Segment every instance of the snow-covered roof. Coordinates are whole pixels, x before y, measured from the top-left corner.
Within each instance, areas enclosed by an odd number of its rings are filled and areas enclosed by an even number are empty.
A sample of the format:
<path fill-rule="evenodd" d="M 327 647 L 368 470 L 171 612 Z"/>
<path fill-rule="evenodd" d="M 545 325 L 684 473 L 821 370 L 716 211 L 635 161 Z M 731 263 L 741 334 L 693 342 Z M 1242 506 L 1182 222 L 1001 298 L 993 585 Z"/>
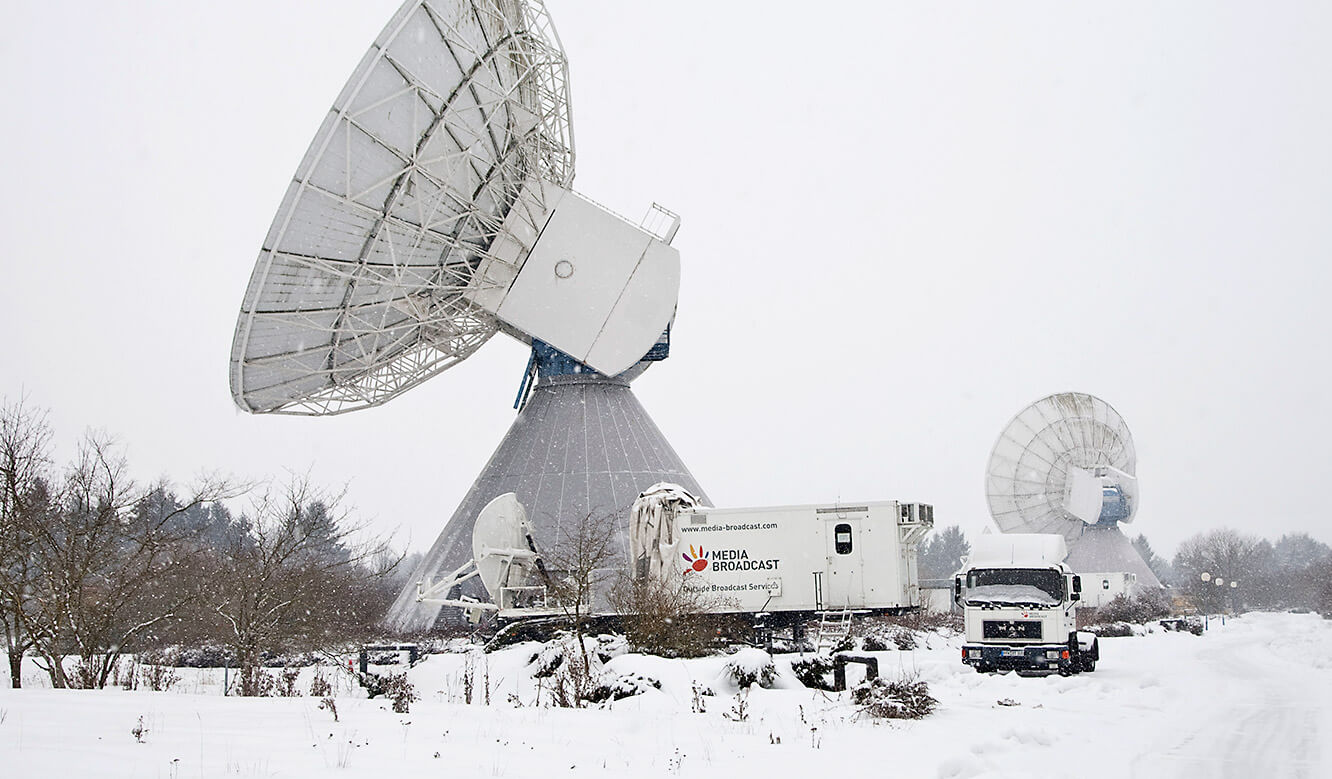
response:
<path fill-rule="evenodd" d="M 1056 567 L 1067 557 L 1067 544 L 1062 534 L 1026 534 L 1004 533 L 979 536 L 974 542 L 965 567 L 972 568 L 1023 566 L 1038 567 Z"/>

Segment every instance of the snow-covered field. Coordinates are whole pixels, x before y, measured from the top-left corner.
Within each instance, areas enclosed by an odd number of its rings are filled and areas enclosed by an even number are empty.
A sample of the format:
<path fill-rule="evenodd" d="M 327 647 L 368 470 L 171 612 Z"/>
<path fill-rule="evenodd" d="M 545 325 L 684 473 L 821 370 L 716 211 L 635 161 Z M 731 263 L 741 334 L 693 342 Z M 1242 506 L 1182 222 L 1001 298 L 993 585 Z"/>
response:
<path fill-rule="evenodd" d="M 221 672 L 190 672 L 170 692 L 0 690 L 0 777 L 426 776 L 491 777 L 609 776 L 1198 777 L 1332 777 L 1332 623 L 1313 615 L 1255 613 L 1217 623 L 1201 637 L 1168 632 L 1104 640 L 1097 672 L 1069 678 L 980 675 L 960 664 L 957 639 L 931 635 L 925 648 L 875 653 L 887 678 L 918 673 L 941 703 L 933 715 L 922 721 L 875 721 L 858 714 L 848 695 L 805 690 L 786 672 L 774 686 L 738 697 L 722 675 L 726 657 L 681 661 L 622 654 L 609 662 L 609 672 L 644 674 L 661 682 L 661 689 L 585 711 L 535 705 L 539 690 L 527 664 L 537 646 L 521 645 L 488 655 L 433 655 L 409 672 L 421 698 L 407 715 L 394 714 L 386 701 L 361 699 L 348 691 L 336 699 L 338 722 L 316 697 L 245 699 L 221 696 Z M 475 680 L 471 706 L 462 702 L 469 663 Z M 792 656 L 778 655 L 777 669 L 788 672 Z M 700 687 L 711 687 L 716 695 L 695 697 Z M 489 679 L 490 706 L 481 703 Z M 141 741 L 132 733 L 142 721 Z"/>

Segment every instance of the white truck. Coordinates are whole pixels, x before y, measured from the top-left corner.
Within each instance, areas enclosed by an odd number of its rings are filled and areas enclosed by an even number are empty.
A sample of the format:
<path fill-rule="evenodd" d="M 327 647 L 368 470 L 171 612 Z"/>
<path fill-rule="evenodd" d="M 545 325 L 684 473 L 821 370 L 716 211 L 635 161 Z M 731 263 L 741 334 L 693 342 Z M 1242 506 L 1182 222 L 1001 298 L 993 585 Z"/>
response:
<path fill-rule="evenodd" d="M 1075 609 L 1081 596 L 1081 580 L 1064 562 L 1068 551 L 1063 535 L 1025 534 L 999 534 L 979 536 L 954 581 L 954 600 L 964 613 L 965 635 L 961 659 L 979 672 L 1004 672 L 1015 670 L 1022 674 L 1059 673 L 1063 675 L 1094 671 L 1100 650 L 1094 634 L 1076 631 Z"/>

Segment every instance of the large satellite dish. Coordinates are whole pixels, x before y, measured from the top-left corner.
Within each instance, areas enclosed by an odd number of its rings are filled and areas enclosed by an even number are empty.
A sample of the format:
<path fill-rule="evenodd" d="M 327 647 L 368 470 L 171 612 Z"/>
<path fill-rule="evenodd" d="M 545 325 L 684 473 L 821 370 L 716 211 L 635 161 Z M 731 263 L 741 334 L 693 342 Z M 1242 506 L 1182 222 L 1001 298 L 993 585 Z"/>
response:
<path fill-rule="evenodd" d="M 1108 403 L 1087 393 L 1059 393 L 1036 401 L 1017 415 L 1002 432 L 991 453 L 986 476 L 987 498 L 994 521 L 1004 533 L 1059 533 L 1073 543 L 1089 528 L 1111 529 L 1133 519 L 1138 500 L 1135 447 L 1124 419 Z"/>
<path fill-rule="evenodd" d="M 540 0 L 407 0 L 380 34 L 337 99 L 300 164 L 264 242 L 242 304 L 231 353 L 230 381 L 234 400 L 245 411 L 268 413 L 333 414 L 380 404 L 467 358 L 499 329 L 528 344 L 546 344 L 609 377 L 636 365 L 662 337 L 674 314 L 679 284 L 679 254 L 669 246 L 679 219 L 660 209 L 658 230 L 642 229 L 571 191 L 574 163 L 566 59 Z"/>

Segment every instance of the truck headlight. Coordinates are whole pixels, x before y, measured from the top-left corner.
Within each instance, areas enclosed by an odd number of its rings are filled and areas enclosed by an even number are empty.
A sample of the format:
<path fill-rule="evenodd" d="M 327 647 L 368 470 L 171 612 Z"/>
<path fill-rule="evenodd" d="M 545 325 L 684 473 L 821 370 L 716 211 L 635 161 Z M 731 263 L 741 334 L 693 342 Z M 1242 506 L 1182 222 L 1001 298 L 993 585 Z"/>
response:
<path fill-rule="evenodd" d="M 1048 650 L 1044 653 L 1047 659 L 1055 660 L 1059 659 L 1061 654 L 1059 650 Z"/>
<path fill-rule="evenodd" d="M 982 650 L 978 649 L 968 649 L 967 652 L 967 656 L 972 659 L 980 659 L 982 656 Z"/>

